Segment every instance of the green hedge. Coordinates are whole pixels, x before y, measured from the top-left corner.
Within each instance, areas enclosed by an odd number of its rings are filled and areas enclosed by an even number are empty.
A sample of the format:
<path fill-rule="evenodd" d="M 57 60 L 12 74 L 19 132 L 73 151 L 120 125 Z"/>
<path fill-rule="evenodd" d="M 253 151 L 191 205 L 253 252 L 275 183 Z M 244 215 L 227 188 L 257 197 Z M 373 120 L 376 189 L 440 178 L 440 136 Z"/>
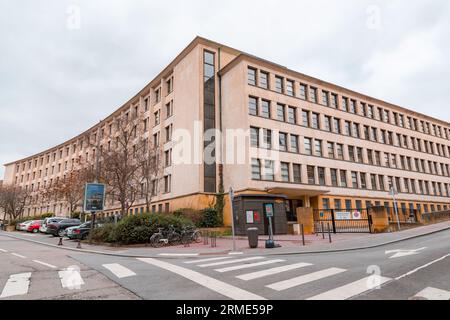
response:
<path fill-rule="evenodd" d="M 222 224 L 222 219 L 220 218 L 218 213 L 216 209 L 212 208 L 208 208 L 203 210 L 202 211 L 202 218 L 201 222 L 199 226 L 203 228 L 210 228 L 221 227 L 223 223 Z"/>
<path fill-rule="evenodd" d="M 53 217 L 55 215 L 52 213 L 43 213 L 45 214 L 34 216 L 27 216 L 13 220 L 10 221 L 10 225 L 16 225 L 17 223 L 21 223 L 26 221 L 35 220 L 42 220 L 49 217 Z"/>
<path fill-rule="evenodd" d="M 192 221 L 182 217 L 171 214 L 141 214 L 126 217 L 116 224 L 111 223 L 103 225 L 101 228 L 95 229 L 92 235 L 92 239 L 95 241 L 110 243 L 129 244 L 141 244 L 148 243 L 150 236 L 154 233 L 158 231 L 158 228 L 166 228 L 170 225 L 173 225 L 179 232 L 184 226 L 193 225 Z"/>

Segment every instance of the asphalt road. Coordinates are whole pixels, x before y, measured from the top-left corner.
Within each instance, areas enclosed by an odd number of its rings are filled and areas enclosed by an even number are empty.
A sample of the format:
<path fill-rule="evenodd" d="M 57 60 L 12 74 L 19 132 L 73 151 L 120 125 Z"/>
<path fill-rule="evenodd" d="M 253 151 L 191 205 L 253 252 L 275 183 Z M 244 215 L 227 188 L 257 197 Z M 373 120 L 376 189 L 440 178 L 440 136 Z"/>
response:
<path fill-rule="evenodd" d="M 377 248 L 354 251 L 334 253 L 273 256 L 268 255 L 254 256 L 239 255 L 207 256 L 196 258 L 180 258 L 137 259 L 67 251 L 0 236 L 0 290 L 4 290 L 13 275 L 31 273 L 29 287 L 26 293 L 0 299 L 53 299 L 57 298 L 76 299 L 143 299 L 210 300 L 255 299 L 286 300 L 320 299 L 341 300 L 345 299 L 366 300 L 450 299 L 450 230 Z M 64 275 L 58 274 L 59 270 L 69 270 L 69 281 L 78 288 L 63 288 Z M 36 259 L 57 268 L 53 268 L 34 262 Z M 75 270 L 69 266 L 76 266 L 80 268 L 79 276 Z M 15 293 L 12 285 L 7 291 Z M 21 258 L 11 253 L 26 256 Z M 84 281 L 80 286 L 79 277 Z"/>

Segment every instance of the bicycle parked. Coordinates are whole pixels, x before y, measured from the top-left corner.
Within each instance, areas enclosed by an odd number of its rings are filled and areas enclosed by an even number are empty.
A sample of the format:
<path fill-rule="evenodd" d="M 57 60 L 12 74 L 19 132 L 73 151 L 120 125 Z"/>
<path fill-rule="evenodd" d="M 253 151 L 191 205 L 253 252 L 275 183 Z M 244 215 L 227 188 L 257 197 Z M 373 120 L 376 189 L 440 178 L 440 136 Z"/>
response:
<path fill-rule="evenodd" d="M 181 233 L 181 240 L 182 244 L 189 244 L 194 242 L 196 243 L 200 243 L 202 240 L 202 235 L 200 231 L 191 226 L 184 227 Z"/>
<path fill-rule="evenodd" d="M 181 235 L 178 233 L 173 225 L 170 225 L 167 229 L 165 228 L 158 228 L 158 232 L 153 234 L 150 238 L 150 243 L 152 247 L 158 248 L 167 245 L 176 245 L 180 243 L 181 241 Z"/>

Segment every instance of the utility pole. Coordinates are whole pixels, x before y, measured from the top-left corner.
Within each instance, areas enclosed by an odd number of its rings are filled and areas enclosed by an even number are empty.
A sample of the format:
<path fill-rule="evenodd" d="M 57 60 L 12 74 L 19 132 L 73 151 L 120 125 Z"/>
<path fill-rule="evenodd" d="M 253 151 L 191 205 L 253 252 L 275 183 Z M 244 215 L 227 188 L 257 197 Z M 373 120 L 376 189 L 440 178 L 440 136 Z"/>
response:
<path fill-rule="evenodd" d="M 395 196 L 397 193 L 393 185 L 394 184 L 391 184 L 390 191 L 390 195 L 392 196 L 394 205 L 394 208 L 397 220 L 398 228 L 399 232 L 401 230 L 399 218 L 397 202 Z"/>
<path fill-rule="evenodd" d="M 232 236 L 233 248 L 233 252 L 236 252 L 235 233 L 234 216 L 234 208 L 233 204 L 234 200 L 234 192 L 232 188 L 230 186 L 229 194 L 230 198 L 230 202 L 232 218 Z"/>

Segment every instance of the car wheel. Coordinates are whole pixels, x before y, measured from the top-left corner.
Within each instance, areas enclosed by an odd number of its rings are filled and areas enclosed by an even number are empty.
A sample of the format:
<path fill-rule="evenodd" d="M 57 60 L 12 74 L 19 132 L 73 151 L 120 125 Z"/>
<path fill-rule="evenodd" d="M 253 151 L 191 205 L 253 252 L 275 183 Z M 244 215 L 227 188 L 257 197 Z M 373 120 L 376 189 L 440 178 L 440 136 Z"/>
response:
<path fill-rule="evenodd" d="M 33 229 L 32 232 L 34 233 L 38 233 L 39 230 L 37 229 Z"/>
<path fill-rule="evenodd" d="M 60 229 L 58 232 L 58 236 L 61 237 L 63 237 L 65 232 L 65 230 L 64 229 Z"/>

